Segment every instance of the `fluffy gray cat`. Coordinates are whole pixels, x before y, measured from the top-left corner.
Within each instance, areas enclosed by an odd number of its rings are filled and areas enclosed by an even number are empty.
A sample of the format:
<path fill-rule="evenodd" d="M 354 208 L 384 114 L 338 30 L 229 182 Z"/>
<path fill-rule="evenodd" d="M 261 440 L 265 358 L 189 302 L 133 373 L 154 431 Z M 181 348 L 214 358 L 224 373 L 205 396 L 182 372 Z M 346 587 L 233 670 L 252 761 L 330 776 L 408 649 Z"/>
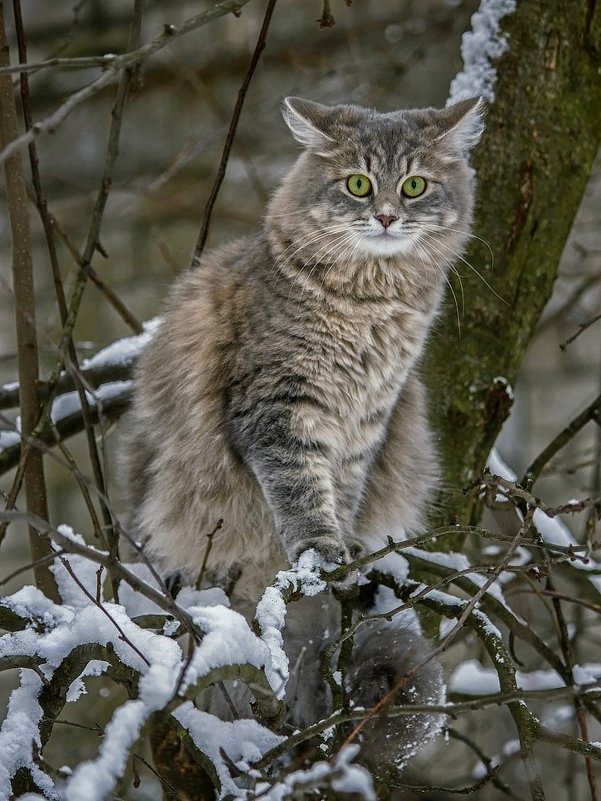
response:
<path fill-rule="evenodd" d="M 178 280 L 168 299 L 160 327 L 137 366 L 133 407 L 125 422 L 132 533 L 166 572 L 182 571 L 193 580 L 203 563 L 208 535 L 222 518 L 207 561 L 212 576 L 239 575 L 232 596 L 239 609 L 256 600 L 277 571 L 312 547 L 328 562 L 345 562 L 358 552 L 369 551 L 420 527 L 437 474 L 437 461 L 426 416 L 426 401 L 416 368 L 443 293 L 447 268 L 461 252 L 470 231 L 474 183 L 465 156 L 482 131 L 480 100 L 465 100 L 444 110 L 422 109 L 382 113 L 351 105 L 327 106 L 291 97 L 284 104 L 284 119 L 304 150 L 275 193 L 259 233 L 206 255 Z M 365 634 L 357 667 L 358 702 L 369 702 L 389 688 L 426 647 L 416 633 L 401 637 L 398 629 L 383 648 L 381 638 Z M 289 650 L 293 654 L 304 640 L 302 611 L 289 626 Z M 429 672 L 430 699 L 438 698 L 440 670 L 430 663 Z"/>

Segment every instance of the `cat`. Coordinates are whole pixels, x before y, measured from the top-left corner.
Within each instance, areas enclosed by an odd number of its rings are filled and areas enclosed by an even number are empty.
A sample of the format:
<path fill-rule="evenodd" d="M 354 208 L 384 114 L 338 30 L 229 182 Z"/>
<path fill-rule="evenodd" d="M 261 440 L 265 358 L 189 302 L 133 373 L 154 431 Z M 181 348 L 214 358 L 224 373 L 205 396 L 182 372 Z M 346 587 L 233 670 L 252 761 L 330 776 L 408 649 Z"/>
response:
<path fill-rule="evenodd" d="M 475 188 L 466 152 L 477 143 L 483 127 L 480 99 L 467 99 L 440 111 L 430 108 L 383 113 L 353 105 L 328 106 L 291 96 L 284 101 L 283 117 L 303 151 L 272 197 L 259 233 L 202 256 L 174 285 L 157 332 L 137 365 L 133 405 L 125 421 L 125 462 L 133 517 L 129 529 L 166 573 L 180 571 L 193 582 L 205 559 L 209 534 L 223 521 L 212 542 L 204 574 L 213 578 L 237 577 L 231 592 L 233 607 L 248 610 L 278 571 L 312 547 L 326 563 L 342 563 L 420 528 L 439 471 L 418 364 L 442 298 L 447 270 L 466 243 L 470 229 Z M 384 665 L 381 645 L 365 644 L 360 657 L 359 701 L 393 686 L 408 649 L 398 634 Z M 287 629 L 291 654 L 305 635 L 294 636 L 294 620 Z M 430 665 L 433 699 L 441 669 Z M 427 649 L 414 632 L 408 638 L 421 654 Z M 305 624 L 299 611 L 296 624 L 300 632 Z"/>

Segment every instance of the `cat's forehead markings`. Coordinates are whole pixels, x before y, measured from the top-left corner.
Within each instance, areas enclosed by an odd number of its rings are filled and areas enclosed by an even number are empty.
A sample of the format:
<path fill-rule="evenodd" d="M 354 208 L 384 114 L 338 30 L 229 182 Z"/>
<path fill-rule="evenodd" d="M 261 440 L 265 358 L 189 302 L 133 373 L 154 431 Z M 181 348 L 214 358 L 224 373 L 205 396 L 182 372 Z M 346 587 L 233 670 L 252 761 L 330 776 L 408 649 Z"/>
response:
<path fill-rule="evenodd" d="M 403 166 L 400 173 L 401 178 L 416 174 L 421 174 L 423 171 L 423 166 L 419 158 L 416 157 L 408 158 L 403 157 Z"/>
<path fill-rule="evenodd" d="M 366 173 L 371 173 L 371 158 L 367 155 L 361 154 L 360 161 L 362 171 Z"/>

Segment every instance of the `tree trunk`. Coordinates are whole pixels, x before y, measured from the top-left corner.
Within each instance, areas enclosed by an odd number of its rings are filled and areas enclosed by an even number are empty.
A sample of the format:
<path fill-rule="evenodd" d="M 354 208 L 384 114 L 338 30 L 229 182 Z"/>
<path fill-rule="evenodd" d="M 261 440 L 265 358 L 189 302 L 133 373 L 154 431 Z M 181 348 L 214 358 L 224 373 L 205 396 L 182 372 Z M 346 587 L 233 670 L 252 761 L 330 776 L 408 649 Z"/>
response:
<path fill-rule="evenodd" d="M 501 22 L 509 47 L 496 63 L 495 101 L 489 108 L 486 132 L 472 159 L 478 175 L 478 197 L 474 233 L 488 242 L 495 256 L 492 273 L 490 252 L 484 243 L 474 238 L 465 258 L 486 280 L 494 291 L 461 261 L 459 265 L 465 299 L 460 336 L 452 298 L 448 301 L 432 338 L 425 370 L 431 390 L 432 419 L 439 436 L 445 489 L 435 522 L 477 522 L 481 510 L 475 498 L 462 494 L 462 488 L 478 477 L 511 406 L 511 396 L 500 376 L 512 384 L 543 308 L 552 291 L 561 254 L 582 197 L 601 138 L 600 15 L 593 0 L 518 0 L 516 11 Z M 455 276 L 449 276 L 461 304 L 461 290 Z"/>

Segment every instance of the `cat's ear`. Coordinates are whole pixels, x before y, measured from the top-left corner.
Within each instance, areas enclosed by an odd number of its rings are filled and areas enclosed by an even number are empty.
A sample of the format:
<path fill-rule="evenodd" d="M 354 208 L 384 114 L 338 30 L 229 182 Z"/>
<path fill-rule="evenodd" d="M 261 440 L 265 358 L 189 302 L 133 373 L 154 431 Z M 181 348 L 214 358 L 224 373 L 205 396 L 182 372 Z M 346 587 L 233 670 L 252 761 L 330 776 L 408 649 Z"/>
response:
<path fill-rule="evenodd" d="M 484 130 L 483 116 L 485 109 L 484 100 L 479 97 L 460 101 L 438 112 L 437 127 L 442 131 L 434 140 L 442 146 L 452 154 L 462 155 L 477 144 Z"/>
<path fill-rule="evenodd" d="M 286 97 L 283 102 L 282 111 L 284 119 L 295 139 L 308 149 L 318 153 L 323 153 L 329 149 L 335 140 L 326 133 L 332 114 L 332 108 L 315 102 L 296 97 Z"/>

